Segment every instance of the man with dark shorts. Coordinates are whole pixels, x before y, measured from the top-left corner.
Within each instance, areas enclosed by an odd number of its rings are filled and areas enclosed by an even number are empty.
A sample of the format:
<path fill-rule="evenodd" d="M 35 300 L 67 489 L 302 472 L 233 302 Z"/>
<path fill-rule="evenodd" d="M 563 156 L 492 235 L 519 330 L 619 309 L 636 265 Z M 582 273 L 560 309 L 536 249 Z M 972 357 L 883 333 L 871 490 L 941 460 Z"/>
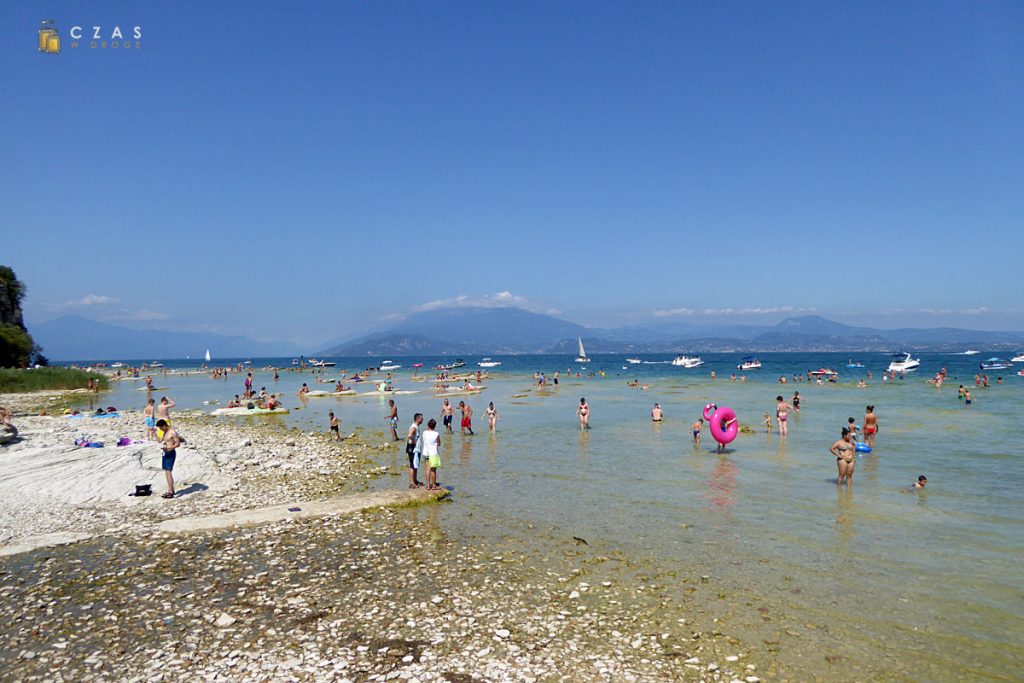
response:
<path fill-rule="evenodd" d="M 174 483 L 172 473 L 176 458 L 176 448 L 181 445 L 181 440 L 176 431 L 170 426 L 166 420 L 162 419 L 157 421 L 156 426 L 161 435 L 160 439 L 163 452 L 162 461 L 162 469 L 165 475 L 167 484 L 167 492 L 160 497 L 170 499 L 174 498 Z"/>
<path fill-rule="evenodd" d="M 423 415 L 420 413 L 415 413 L 413 421 L 410 425 L 407 434 L 406 452 L 408 457 L 409 466 L 410 482 L 409 488 L 417 488 L 422 487 L 422 483 L 417 480 L 417 473 L 420 453 L 416 451 L 420 436 L 420 432 L 419 428 L 423 420 Z"/>
<path fill-rule="evenodd" d="M 445 398 L 442 406 L 441 413 L 443 424 L 448 434 L 452 434 L 452 429 L 453 413 L 454 407 L 450 404 L 449 400 Z"/>

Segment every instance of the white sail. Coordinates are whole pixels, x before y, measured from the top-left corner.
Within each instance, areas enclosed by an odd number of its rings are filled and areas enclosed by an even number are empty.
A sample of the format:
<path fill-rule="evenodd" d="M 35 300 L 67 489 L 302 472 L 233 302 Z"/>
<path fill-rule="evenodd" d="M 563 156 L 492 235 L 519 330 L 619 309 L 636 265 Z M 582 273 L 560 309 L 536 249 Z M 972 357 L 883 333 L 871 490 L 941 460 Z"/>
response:
<path fill-rule="evenodd" d="M 206 362 L 210 362 L 211 360 L 211 355 L 209 349 L 207 349 L 205 354 L 205 358 Z"/>
<path fill-rule="evenodd" d="M 582 339 L 578 336 L 578 355 L 576 359 L 576 362 L 584 363 L 589 362 L 590 358 L 587 358 L 582 341 Z"/>

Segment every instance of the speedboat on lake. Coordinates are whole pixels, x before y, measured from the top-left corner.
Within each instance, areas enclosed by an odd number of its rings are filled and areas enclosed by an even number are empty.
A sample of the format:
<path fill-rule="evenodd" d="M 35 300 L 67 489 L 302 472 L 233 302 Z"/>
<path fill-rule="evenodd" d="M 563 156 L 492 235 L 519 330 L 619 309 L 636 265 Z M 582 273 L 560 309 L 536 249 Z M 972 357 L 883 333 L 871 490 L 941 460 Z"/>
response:
<path fill-rule="evenodd" d="M 865 364 L 859 361 L 854 361 L 851 358 L 846 366 L 848 368 L 864 368 Z"/>
<path fill-rule="evenodd" d="M 386 360 L 378 366 L 377 370 L 383 372 L 388 372 L 396 370 L 402 367 L 400 365 L 394 364 L 391 360 Z"/>
<path fill-rule="evenodd" d="M 703 365 L 704 361 L 699 357 L 692 357 L 685 355 L 679 355 L 671 361 L 671 365 L 687 368 L 695 368 Z"/>
<path fill-rule="evenodd" d="M 760 369 L 762 366 L 761 362 L 756 357 L 748 356 L 743 358 L 741 363 L 736 368 L 742 371 L 756 369 Z"/>
<path fill-rule="evenodd" d="M 910 353 L 903 352 L 892 355 L 892 360 L 887 369 L 887 372 L 911 372 L 919 368 L 920 363 L 919 359 L 914 359 Z"/>
<path fill-rule="evenodd" d="M 480 362 L 478 362 L 478 366 L 484 368 L 489 368 L 496 367 L 501 365 L 501 361 L 494 361 L 489 357 L 484 359 Z"/>
<path fill-rule="evenodd" d="M 637 358 L 627 358 L 626 361 L 630 364 L 639 364 L 642 362 L 641 359 Z"/>
<path fill-rule="evenodd" d="M 1024 362 L 1024 352 L 1022 352 L 1012 358 L 1011 357 L 1011 362 Z"/>
<path fill-rule="evenodd" d="M 834 377 L 838 377 L 839 373 L 832 369 L 823 367 L 816 370 L 810 371 L 808 373 L 809 375 L 817 377 L 823 377 L 827 378 Z"/>
<path fill-rule="evenodd" d="M 1007 361 L 994 357 L 980 363 L 979 364 L 980 369 L 984 371 L 999 370 L 1009 369 L 1011 367 L 1011 363 Z"/>
<path fill-rule="evenodd" d="M 961 353 L 961 355 L 976 355 L 980 352 L 976 350 L 967 350 Z"/>

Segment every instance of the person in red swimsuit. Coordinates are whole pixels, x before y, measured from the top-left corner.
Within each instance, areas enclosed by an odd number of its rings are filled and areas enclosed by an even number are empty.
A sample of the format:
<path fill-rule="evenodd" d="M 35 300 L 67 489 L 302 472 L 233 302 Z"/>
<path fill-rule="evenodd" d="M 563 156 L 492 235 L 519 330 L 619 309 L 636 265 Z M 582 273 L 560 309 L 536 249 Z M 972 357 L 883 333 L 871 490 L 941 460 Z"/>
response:
<path fill-rule="evenodd" d="M 878 419 L 874 412 L 874 406 L 869 404 L 866 408 L 863 431 L 867 445 L 874 449 L 875 436 L 878 431 Z"/>

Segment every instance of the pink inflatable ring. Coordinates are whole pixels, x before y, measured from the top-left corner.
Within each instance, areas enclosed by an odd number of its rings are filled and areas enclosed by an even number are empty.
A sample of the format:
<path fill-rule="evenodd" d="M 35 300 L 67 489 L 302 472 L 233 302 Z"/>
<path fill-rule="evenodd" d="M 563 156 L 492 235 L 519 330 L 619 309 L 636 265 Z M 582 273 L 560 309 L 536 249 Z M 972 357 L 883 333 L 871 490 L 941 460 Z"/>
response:
<path fill-rule="evenodd" d="M 736 414 L 731 408 L 725 407 L 720 408 L 713 404 L 708 404 L 704 409 L 703 414 L 705 418 L 709 423 L 710 430 L 713 437 L 717 442 L 723 445 L 730 443 L 737 437 L 739 430 L 738 420 Z"/>

